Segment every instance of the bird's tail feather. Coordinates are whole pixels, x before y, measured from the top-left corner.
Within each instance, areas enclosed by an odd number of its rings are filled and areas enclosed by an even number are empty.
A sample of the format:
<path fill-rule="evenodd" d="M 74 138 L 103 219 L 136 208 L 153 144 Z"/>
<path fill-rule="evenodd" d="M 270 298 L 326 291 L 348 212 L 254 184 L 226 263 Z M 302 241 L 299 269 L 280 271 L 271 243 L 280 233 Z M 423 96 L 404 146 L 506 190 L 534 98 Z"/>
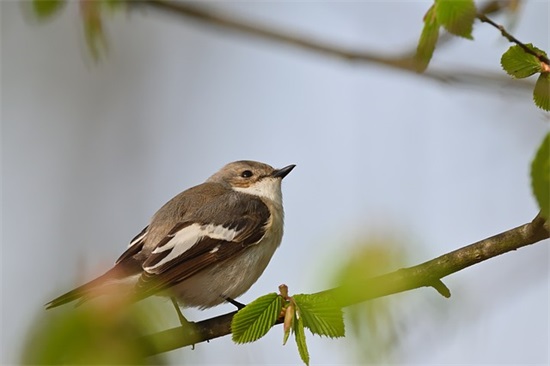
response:
<path fill-rule="evenodd" d="M 77 306 L 81 304 L 90 298 L 108 292 L 106 285 L 115 281 L 123 279 L 123 274 L 117 266 L 116 266 L 97 278 L 66 293 L 52 300 L 45 305 L 46 309 L 57 307 L 64 304 L 72 302 L 76 300 L 80 300 L 77 304 Z"/>
<path fill-rule="evenodd" d="M 84 299 L 88 290 L 88 284 L 81 286 L 66 293 L 56 298 L 45 304 L 45 308 L 48 309 L 56 307 L 80 299 Z"/>

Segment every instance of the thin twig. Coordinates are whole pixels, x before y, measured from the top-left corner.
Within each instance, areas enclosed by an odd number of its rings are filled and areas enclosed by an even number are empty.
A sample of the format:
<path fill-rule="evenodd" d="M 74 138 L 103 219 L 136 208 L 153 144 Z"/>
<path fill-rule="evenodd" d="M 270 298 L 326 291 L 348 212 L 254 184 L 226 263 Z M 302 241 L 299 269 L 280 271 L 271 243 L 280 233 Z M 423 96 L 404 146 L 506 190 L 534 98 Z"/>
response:
<path fill-rule="evenodd" d="M 348 291 L 344 288 L 335 288 L 317 293 L 333 297 L 342 308 L 376 298 L 423 287 L 433 287 L 444 296 L 450 295 L 441 281 L 444 277 L 486 260 L 519 248 L 530 245 L 550 237 L 550 226 L 543 217 L 539 214 L 533 221 L 459 249 L 418 265 L 400 270 L 366 280 L 359 285 L 365 291 Z M 193 327 L 177 327 L 144 337 L 145 344 L 153 344 L 157 347 L 151 351 L 150 355 L 169 351 L 227 335 L 231 333 L 231 321 L 236 311 L 195 323 Z"/>
<path fill-rule="evenodd" d="M 542 54 L 527 46 L 527 45 L 520 41 L 508 32 L 506 30 L 503 26 L 496 23 L 484 14 L 477 14 L 477 18 L 482 22 L 490 24 L 501 32 L 502 36 L 506 38 L 509 42 L 517 44 L 520 47 L 527 53 L 536 57 L 540 61 L 544 63 L 550 67 L 550 62 L 549 58 Z"/>

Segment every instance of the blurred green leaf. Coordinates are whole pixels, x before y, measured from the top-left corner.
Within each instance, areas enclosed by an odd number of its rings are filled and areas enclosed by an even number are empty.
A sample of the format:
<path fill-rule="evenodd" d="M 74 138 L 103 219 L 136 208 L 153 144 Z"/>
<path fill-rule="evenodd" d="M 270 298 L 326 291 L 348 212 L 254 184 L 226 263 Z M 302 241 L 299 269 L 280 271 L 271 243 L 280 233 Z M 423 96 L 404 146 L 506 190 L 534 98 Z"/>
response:
<path fill-rule="evenodd" d="M 452 34 L 469 39 L 473 39 L 472 34 L 473 24 L 475 20 L 477 11 L 473 0 L 436 0 L 435 6 L 437 19 L 440 24 L 448 31 Z"/>
<path fill-rule="evenodd" d="M 84 0 L 80 2 L 82 21 L 83 21 L 84 33 L 87 44 L 91 54 L 95 60 L 99 60 L 100 56 L 107 50 L 107 43 L 104 31 L 101 10 L 103 3 L 99 1 Z"/>
<path fill-rule="evenodd" d="M 126 5 L 127 1 L 125 0 L 102 0 L 108 10 L 114 11 L 118 10 L 122 8 Z"/>
<path fill-rule="evenodd" d="M 415 66 L 417 72 L 423 72 L 427 67 L 433 55 L 439 36 L 439 30 L 440 24 L 437 22 L 434 5 L 428 11 L 424 17 L 424 25 L 417 48 L 415 56 Z"/>
<path fill-rule="evenodd" d="M 541 144 L 531 165 L 531 178 L 533 193 L 536 198 L 540 208 L 542 216 L 549 220 L 550 216 L 550 141 L 550 133 L 548 133 Z"/>
<path fill-rule="evenodd" d="M 342 310 L 331 297 L 319 294 L 314 295 L 304 294 L 299 294 L 292 297 L 297 305 L 305 327 L 309 329 L 312 333 L 333 338 L 345 336 L 345 329 Z"/>
<path fill-rule="evenodd" d="M 232 331 L 232 338 L 235 343 L 246 343 L 255 341 L 264 336 L 276 322 L 281 311 L 282 307 L 282 299 L 277 293 L 270 293 L 255 300 L 239 311 L 233 318 L 231 327 Z"/>
<path fill-rule="evenodd" d="M 533 95 L 533 99 L 536 105 L 540 108 L 546 111 L 550 111 L 550 73 L 544 72 L 538 78 L 535 86 Z"/>
<path fill-rule="evenodd" d="M 300 356 L 303 362 L 307 365 L 309 365 L 310 358 L 307 346 L 305 335 L 303 319 L 298 309 L 295 317 L 294 326 L 294 333 L 297 346 Z"/>
<path fill-rule="evenodd" d="M 338 286 L 338 298 L 335 299 L 345 304 L 350 303 L 356 303 L 358 298 L 362 297 L 363 293 L 368 292 L 373 289 L 365 288 L 364 283 L 372 278 L 372 277 L 393 271 L 404 265 L 404 255 L 405 251 L 390 240 L 386 239 L 370 239 L 359 245 L 355 250 L 351 252 L 348 261 L 338 272 L 335 277 L 335 281 Z"/>
<path fill-rule="evenodd" d="M 44 20 L 52 17 L 62 9 L 65 4 L 65 0 L 32 0 L 32 8 L 34 12 L 38 19 Z"/>
<path fill-rule="evenodd" d="M 129 303 L 116 302 L 100 303 L 95 301 L 76 308 L 68 306 L 51 311 L 45 311 L 41 309 L 38 317 L 28 335 L 22 352 L 21 363 L 26 364 L 149 364 L 166 364 L 162 356 L 147 357 L 147 351 L 154 350 L 155 346 L 144 341 L 143 335 L 150 333 L 150 314 L 138 310 Z"/>
<path fill-rule="evenodd" d="M 513 45 L 501 56 L 501 67 L 511 76 L 517 78 L 525 78 L 542 71 L 540 59 L 526 52 L 518 45 Z M 545 55 L 543 51 L 535 47 L 531 44 L 527 44 L 526 46 Z"/>
<path fill-rule="evenodd" d="M 347 325 L 347 332 L 352 334 L 351 340 L 358 346 L 353 348 L 357 351 L 356 355 L 365 363 L 391 363 L 392 352 L 396 349 L 400 337 L 403 333 L 398 330 L 398 323 L 403 320 L 401 308 L 403 304 L 398 301 L 399 296 L 392 296 L 359 303 L 346 309 Z M 406 250 L 384 234 L 380 236 L 366 238 L 353 249 L 348 250 L 348 259 L 337 272 L 333 281 L 338 290 L 335 299 L 338 303 L 354 303 L 372 290 L 372 283 L 368 287 L 364 284 L 375 276 L 390 272 L 405 266 Z"/>

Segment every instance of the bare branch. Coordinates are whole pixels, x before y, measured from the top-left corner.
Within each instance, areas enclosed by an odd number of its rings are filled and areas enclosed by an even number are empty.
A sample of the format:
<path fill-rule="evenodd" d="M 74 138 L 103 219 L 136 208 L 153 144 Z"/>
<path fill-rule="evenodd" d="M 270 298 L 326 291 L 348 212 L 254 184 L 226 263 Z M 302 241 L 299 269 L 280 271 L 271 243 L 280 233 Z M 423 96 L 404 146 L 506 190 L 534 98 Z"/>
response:
<path fill-rule="evenodd" d="M 447 288 L 441 281 L 442 278 L 478 263 L 519 248 L 536 243 L 550 237 L 550 226 L 540 214 L 531 222 L 517 227 L 459 249 L 418 265 L 402 269 L 364 281 L 361 285 L 365 291 L 348 291 L 344 288 L 335 288 L 317 293 L 331 296 L 343 307 L 352 305 L 376 298 L 423 287 L 433 287 L 445 297 L 451 296 Z M 230 325 L 236 311 L 195 323 L 193 328 L 187 327 L 178 327 L 147 336 L 145 342 L 157 345 L 156 349 L 151 351 L 151 355 L 168 351 L 202 342 L 230 334 L 231 330 Z"/>
<path fill-rule="evenodd" d="M 527 80 L 514 81 L 500 73 L 461 71 L 457 71 L 455 67 L 452 71 L 438 71 L 431 69 L 421 74 L 416 72 L 416 62 L 413 54 L 409 53 L 392 57 L 373 52 L 361 51 L 346 48 L 339 45 L 309 38 L 299 35 L 262 25 L 210 10 L 204 6 L 199 6 L 194 3 L 165 0 L 144 0 L 128 3 L 136 8 L 144 5 L 170 14 L 187 17 L 215 27 L 238 32 L 242 34 L 291 46 L 327 57 L 331 57 L 349 62 L 364 64 L 375 64 L 410 73 L 418 76 L 453 85 L 473 85 L 485 87 L 510 85 L 513 81 L 514 90 L 532 91 L 534 84 Z M 502 7 L 494 6 L 483 8 L 490 12 L 496 12 Z"/>

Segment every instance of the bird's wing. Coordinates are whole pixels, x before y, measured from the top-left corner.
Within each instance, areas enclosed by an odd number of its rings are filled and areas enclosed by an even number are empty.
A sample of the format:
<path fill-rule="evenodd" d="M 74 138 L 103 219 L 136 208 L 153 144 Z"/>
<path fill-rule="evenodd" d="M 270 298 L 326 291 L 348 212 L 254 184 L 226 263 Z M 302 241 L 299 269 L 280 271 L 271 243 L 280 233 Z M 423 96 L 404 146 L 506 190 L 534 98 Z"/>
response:
<path fill-rule="evenodd" d="M 242 207 L 235 206 L 230 211 L 238 214 L 231 217 L 227 217 L 227 209 L 222 212 L 217 212 L 204 208 L 208 212 L 209 220 L 189 220 L 176 225 L 162 241 L 158 243 L 150 255 L 143 264 L 143 272 L 138 282 L 136 289 L 138 297 L 143 298 L 164 290 L 190 277 L 203 269 L 221 262 L 231 257 L 250 246 L 259 243 L 266 231 L 266 225 L 271 217 L 268 207 L 259 199 L 251 199 Z"/>
<path fill-rule="evenodd" d="M 131 240 L 125 252 L 116 260 L 115 265 L 120 263 L 127 259 L 132 257 L 140 252 L 143 248 L 148 231 L 148 225 L 142 231 Z"/>

